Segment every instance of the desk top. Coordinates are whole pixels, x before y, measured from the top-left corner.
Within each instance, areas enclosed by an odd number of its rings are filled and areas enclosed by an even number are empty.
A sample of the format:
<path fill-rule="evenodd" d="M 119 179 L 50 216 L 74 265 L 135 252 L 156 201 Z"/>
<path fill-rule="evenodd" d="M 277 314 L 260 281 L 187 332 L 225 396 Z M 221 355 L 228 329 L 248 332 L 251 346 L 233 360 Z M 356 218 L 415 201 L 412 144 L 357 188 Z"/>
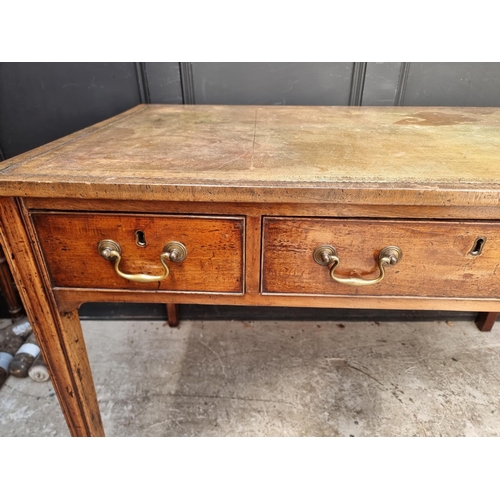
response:
<path fill-rule="evenodd" d="M 395 203 L 404 193 L 415 192 L 408 203 L 459 204 L 499 205 L 500 183 L 500 108 L 331 107 L 193 106 L 141 105 L 115 117 L 0 164 L 0 195 L 14 196 L 196 201 L 337 202 Z M 362 198 L 356 198 L 355 191 L 362 194 Z"/>

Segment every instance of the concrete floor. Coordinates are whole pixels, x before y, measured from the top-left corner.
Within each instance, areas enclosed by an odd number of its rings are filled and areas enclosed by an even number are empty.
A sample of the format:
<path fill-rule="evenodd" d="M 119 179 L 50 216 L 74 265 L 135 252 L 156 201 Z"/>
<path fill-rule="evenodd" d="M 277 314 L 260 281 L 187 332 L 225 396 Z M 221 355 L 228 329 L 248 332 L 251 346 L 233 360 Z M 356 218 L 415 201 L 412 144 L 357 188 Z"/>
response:
<path fill-rule="evenodd" d="M 170 328 L 163 322 L 85 321 L 83 326 L 106 433 L 113 436 L 500 436 L 500 324 L 489 333 L 480 333 L 471 322 L 376 323 L 370 322 L 202 322 L 184 321 L 179 328 Z M 0 436 L 67 436 L 68 432 L 51 384 L 10 377 L 0 392 Z"/>

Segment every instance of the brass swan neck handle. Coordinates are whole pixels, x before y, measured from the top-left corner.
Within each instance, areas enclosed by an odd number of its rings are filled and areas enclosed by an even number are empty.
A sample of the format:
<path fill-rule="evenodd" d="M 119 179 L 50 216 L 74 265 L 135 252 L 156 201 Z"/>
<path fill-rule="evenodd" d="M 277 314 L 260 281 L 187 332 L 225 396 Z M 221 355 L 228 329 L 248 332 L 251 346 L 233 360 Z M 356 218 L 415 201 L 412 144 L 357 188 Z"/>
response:
<path fill-rule="evenodd" d="M 182 262 L 187 256 L 187 249 L 182 243 L 173 241 L 168 243 L 164 248 L 164 250 L 160 255 L 160 262 L 164 269 L 163 274 L 159 275 L 135 274 L 128 274 L 121 271 L 119 267 L 122 257 L 122 251 L 120 245 L 115 241 L 106 239 L 102 240 L 98 243 L 98 253 L 104 258 L 110 261 L 114 261 L 114 270 L 119 276 L 130 281 L 143 283 L 147 283 L 161 281 L 168 277 L 170 272 L 166 260 L 173 262 Z"/>
<path fill-rule="evenodd" d="M 331 279 L 339 283 L 354 286 L 365 286 L 374 285 L 382 281 L 385 276 L 385 267 L 391 265 L 395 265 L 402 259 L 402 250 L 396 246 L 388 246 L 382 249 L 378 256 L 378 264 L 380 273 L 378 277 L 374 279 L 367 280 L 360 278 L 342 278 L 335 275 L 335 270 L 340 262 L 336 249 L 330 245 L 320 245 L 313 251 L 313 257 L 316 263 L 323 266 L 331 265 L 330 270 L 330 275 Z"/>

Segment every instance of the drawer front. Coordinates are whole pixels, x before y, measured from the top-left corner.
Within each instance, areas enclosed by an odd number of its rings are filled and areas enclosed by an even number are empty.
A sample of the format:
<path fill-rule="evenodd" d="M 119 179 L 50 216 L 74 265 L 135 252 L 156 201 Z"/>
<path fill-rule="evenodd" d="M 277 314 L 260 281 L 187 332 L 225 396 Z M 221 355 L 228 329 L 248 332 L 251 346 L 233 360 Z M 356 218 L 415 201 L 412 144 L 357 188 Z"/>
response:
<path fill-rule="evenodd" d="M 215 217 L 97 214 L 89 213 L 33 213 L 32 217 L 52 280 L 53 286 L 108 289 L 159 290 L 169 291 L 239 293 L 243 292 L 243 265 L 244 217 Z M 112 240 L 120 245 L 121 251 L 120 271 L 129 274 L 146 274 L 160 277 L 165 272 L 159 258 L 168 242 L 180 242 L 187 248 L 187 257 L 181 263 L 165 260 L 170 272 L 164 280 L 146 283 L 131 281 L 116 274 L 113 261 L 107 260 L 98 253 L 98 243 L 103 240 Z"/>
<path fill-rule="evenodd" d="M 262 291 L 266 293 L 295 294 L 438 297 L 471 298 L 500 298 L 500 223 L 442 222 L 398 221 L 266 217 L 264 221 L 262 275 Z M 338 259 L 333 273 L 336 278 L 351 279 L 375 280 L 380 276 L 379 255 L 382 249 L 388 246 L 398 246 L 403 253 L 398 264 L 383 266 L 386 275 L 379 283 L 362 286 L 335 282 L 330 275 L 331 265 L 320 265 L 313 259 L 314 250 L 322 245 L 329 245 L 335 248 Z"/>

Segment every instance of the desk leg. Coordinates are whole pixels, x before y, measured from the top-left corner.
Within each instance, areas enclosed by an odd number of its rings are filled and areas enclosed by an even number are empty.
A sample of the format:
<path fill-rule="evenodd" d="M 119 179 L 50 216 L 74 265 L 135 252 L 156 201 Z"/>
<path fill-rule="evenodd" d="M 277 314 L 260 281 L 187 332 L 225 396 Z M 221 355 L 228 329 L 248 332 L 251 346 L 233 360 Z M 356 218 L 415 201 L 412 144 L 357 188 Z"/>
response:
<path fill-rule="evenodd" d="M 3 247 L 29 319 L 35 333 L 68 426 L 73 436 L 104 436 L 99 409 L 77 310 L 73 308 L 68 311 L 60 310 L 50 289 L 48 276 L 41 257 L 28 216 L 14 198 L 0 198 L 0 243 Z"/>
<path fill-rule="evenodd" d="M 488 332 L 492 330 L 492 328 L 496 321 L 499 313 L 493 312 L 479 312 L 475 321 L 476 325 L 480 331 L 484 332 Z"/>
<path fill-rule="evenodd" d="M 175 327 L 179 325 L 179 311 L 178 304 L 174 304 L 168 303 L 166 304 L 167 308 L 167 321 L 169 326 L 171 327 Z"/>
<path fill-rule="evenodd" d="M 21 303 L 14 288 L 13 279 L 2 248 L 0 246 L 0 287 L 9 307 L 9 311 L 13 319 L 22 317 L 24 314 L 23 308 Z"/>

